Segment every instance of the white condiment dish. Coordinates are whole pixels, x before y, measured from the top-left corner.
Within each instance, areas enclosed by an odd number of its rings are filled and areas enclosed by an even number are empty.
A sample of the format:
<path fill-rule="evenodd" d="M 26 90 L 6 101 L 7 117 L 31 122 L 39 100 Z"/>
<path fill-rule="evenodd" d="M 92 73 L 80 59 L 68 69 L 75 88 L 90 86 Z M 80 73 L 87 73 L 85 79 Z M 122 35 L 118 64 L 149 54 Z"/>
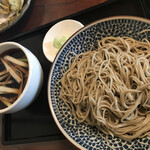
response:
<path fill-rule="evenodd" d="M 23 46 L 18 43 L 14 42 L 5 42 L 0 44 L 0 54 L 7 51 L 11 49 L 19 49 L 24 52 L 25 55 L 27 59 L 28 63 L 28 71 L 29 69 L 27 81 L 23 90 L 21 94 L 14 103 L 7 107 L 3 109 L 0 109 L 0 114 L 12 113 L 16 112 L 25 108 L 33 102 L 38 95 L 41 89 L 43 81 L 43 71 L 39 61 L 38 60 L 34 54 L 29 50 Z"/>
<path fill-rule="evenodd" d="M 54 47 L 53 42 L 56 37 L 60 38 L 64 36 L 68 37 L 68 38 L 70 37 L 76 32 L 83 27 L 84 27 L 84 25 L 78 21 L 70 19 L 66 19 L 66 20 L 61 21 L 52 26 L 46 34 L 43 41 L 43 52 L 46 58 L 51 62 L 53 62 L 54 59 L 58 51 L 58 49 Z"/>

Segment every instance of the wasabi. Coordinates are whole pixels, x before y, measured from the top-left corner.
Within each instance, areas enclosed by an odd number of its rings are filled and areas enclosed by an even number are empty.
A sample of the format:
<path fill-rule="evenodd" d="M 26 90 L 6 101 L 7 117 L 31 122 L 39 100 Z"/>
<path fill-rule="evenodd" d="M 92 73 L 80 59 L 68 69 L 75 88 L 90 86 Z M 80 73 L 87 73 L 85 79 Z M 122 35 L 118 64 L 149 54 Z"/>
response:
<path fill-rule="evenodd" d="M 66 41 L 67 41 L 68 37 L 66 36 L 61 36 L 63 37 L 58 38 L 60 37 L 55 37 L 53 42 L 53 46 L 59 50 Z"/>

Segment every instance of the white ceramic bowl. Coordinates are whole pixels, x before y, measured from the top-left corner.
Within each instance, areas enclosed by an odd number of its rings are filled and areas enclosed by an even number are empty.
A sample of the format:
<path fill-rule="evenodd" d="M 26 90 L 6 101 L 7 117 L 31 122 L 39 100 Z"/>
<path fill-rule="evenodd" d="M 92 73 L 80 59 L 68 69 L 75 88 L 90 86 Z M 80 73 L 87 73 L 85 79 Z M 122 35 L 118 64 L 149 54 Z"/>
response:
<path fill-rule="evenodd" d="M 84 27 L 83 24 L 78 21 L 70 19 L 66 19 L 68 20 L 64 20 L 57 23 L 49 29 L 49 30 L 46 34 L 43 41 L 43 52 L 47 59 L 51 62 L 53 62 L 54 59 L 57 53 L 58 49 L 53 46 L 53 42 L 55 37 L 57 37 L 62 38 L 60 37 L 65 36 L 69 38 L 71 36 L 76 32 L 83 27 Z"/>
<path fill-rule="evenodd" d="M 38 60 L 31 51 L 30 51 L 26 48 L 19 44 L 15 42 L 5 42 L 0 44 L 0 54 L 7 51 L 8 50 L 14 48 L 18 48 L 22 50 L 26 56 L 28 60 L 29 70 L 27 82 L 24 88 L 24 89 L 21 94 L 15 102 L 11 105 L 10 106 L 3 109 L 0 109 L 0 114 L 7 113 L 12 113 L 16 112 L 25 108 L 33 102 L 33 101 L 39 93 L 42 86 L 43 80 L 43 71 L 41 66 Z"/>

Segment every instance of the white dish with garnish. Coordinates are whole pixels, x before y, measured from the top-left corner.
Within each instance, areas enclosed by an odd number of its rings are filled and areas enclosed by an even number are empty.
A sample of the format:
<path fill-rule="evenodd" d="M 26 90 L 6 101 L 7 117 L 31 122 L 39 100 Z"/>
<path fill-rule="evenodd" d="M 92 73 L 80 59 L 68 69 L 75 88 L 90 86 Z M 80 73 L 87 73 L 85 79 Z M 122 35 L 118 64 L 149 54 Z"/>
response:
<path fill-rule="evenodd" d="M 66 19 L 66 20 L 61 21 L 57 23 L 49 29 L 49 30 L 46 34 L 43 41 L 43 52 L 46 58 L 51 62 L 53 62 L 54 59 L 57 54 L 57 53 L 65 42 L 66 42 L 66 40 L 70 37 L 76 32 L 84 26 L 83 24 L 78 21 L 70 19 Z"/>

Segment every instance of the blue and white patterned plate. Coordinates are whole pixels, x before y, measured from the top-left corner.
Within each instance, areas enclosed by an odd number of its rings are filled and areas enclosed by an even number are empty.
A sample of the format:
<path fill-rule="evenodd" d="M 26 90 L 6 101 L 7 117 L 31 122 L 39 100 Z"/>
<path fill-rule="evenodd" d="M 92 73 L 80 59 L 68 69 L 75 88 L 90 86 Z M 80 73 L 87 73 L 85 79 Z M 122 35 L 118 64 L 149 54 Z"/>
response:
<path fill-rule="evenodd" d="M 50 72 L 48 86 L 48 96 L 50 108 L 54 119 L 57 125 L 61 131 L 66 137 L 70 141 L 79 148 L 82 149 L 97 150 L 102 149 L 106 150 L 107 149 L 119 149 L 117 150 L 126 149 L 136 149 L 141 150 L 150 148 L 150 141 L 146 138 L 136 139 L 129 142 L 116 137 L 112 138 L 110 135 L 106 141 L 105 138 L 105 134 L 98 132 L 96 128 L 89 125 L 83 123 L 79 123 L 74 117 L 71 112 L 64 103 L 59 97 L 61 86 L 59 82 L 63 74 L 63 71 L 68 69 L 68 63 L 71 58 L 75 55 L 89 50 L 91 46 L 97 47 L 97 41 L 105 37 L 112 36 L 128 36 L 133 38 L 137 40 L 141 40 L 146 37 L 150 41 L 150 34 L 146 32 L 139 34 L 142 30 L 150 29 L 150 20 L 145 19 L 143 18 L 127 16 L 119 16 L 117 17 L 112 17 L 100 20 L 97 21 L 86 26 L 73 35 L 65 44 L 60 51 L 56 57 Z"/>

